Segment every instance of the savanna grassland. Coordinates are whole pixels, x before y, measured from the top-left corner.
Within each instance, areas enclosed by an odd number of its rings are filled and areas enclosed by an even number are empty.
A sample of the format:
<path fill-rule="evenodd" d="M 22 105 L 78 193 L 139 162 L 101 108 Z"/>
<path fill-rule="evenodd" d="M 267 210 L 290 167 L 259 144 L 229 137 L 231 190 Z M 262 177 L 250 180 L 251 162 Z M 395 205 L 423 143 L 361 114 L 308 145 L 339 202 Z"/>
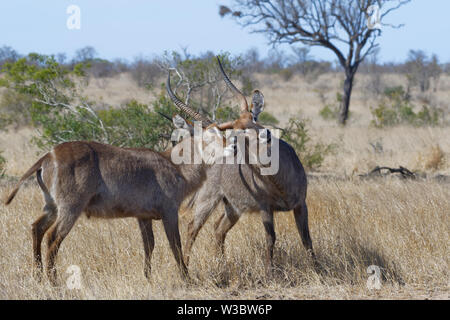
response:
<path fill-rule="evenodd" d="M 137 222 L 133 219 L 99 220 L 82 217 L 62 244 L 57 263 L 61 287 L 54 288 L 45 280 L 39 284 L 32 276 L 31 224 L 42 214 L 43 201 L 41 193 L 34 179 L 27 183 L 10 206 L 0 206 L 0 299 L 303 299 L 407 299 L 449 299 L 449 273 L 450 183 L 436 181 L 435 175 L 450 175 L 450 127 L 421 127 L 403 126 L 376 128 L 370 125 L 371 117 L 370 108 L 376 107 L 376 101 L 365 89 L 371 78 L 358 74 L 352 100 L 351 115 L 347 128 L 339 127 L 335 122 L 322 119 L 318 114 L 324 103 L 334 103 L 341 79 L 339 74 L 325 74 L 312 80 L 295 77 L 286 82 L 276 76 L 257 75 L 257 80 L 266 100 L 266 109 L 280 120 L 280 125 L 285 124 L 291 115 L 299 114 L 310 119 L 310 132 L 313 140 L 335 145 L 321 167 L 310 174 L 307 199 L 311 235 L 317 258 L 315 264 L 303 249 L 291 212 L 275 214 L 277 240 L 274 253 L 275 272 L 272 278 L 266 278 L 263 263 L 265 243 L 263 226 L 257 214 L 246 214 L 227 235 L 224 258 L 215 253 L 213 224 L 220 212 L 215 213 L 202 230 L 194 246 L 189 267 L 192 283 L 186 284 L 180 277 L 161 223 L 154 222 L 155 245 L 152 261 L 152 276 L 150 284 L 143 275 L 143 250 Z M 0 134 L 0 149 L 7 161 L 5 178 L 0 181 L 0 194 L 2 198 L 11 190 L 15 182 L 38 158 L 39 151 L 29 140 L 37 133 L 31 128 L 11 129 Z M 154 97 L 145 90 L 134 85 L 129 76 L 125 72 L 115 77 L 90 81 L 88 94 L 111 104 L 121 104 L 132 98 L 148 104 Z M 366 173 L 378 165 L 396 167 L 400 165 L 421 173 L 428 178 L 410 181 L 390 177 L 363 181 L 358 175 Z M 426 99 L 450 112 L 450 77 L 442 76 L 436 91 L 430 90 Z M 82 289 L 69 290 L 64 283 L 70 274 L 65 272 L 70 265 L 79 265 L 82 277 Z M 381 289 L 369 289 L 367 268 L 371 265 L 379 266 L 382 272 Z M 186 240 L 186 231 L 191 212 L 186 210 L 181 213 L 180 225 L 182 240 Z M 403 78 L 397 75 L 384 75 L 383 80 L 390 86 L 402 84 Z"/>

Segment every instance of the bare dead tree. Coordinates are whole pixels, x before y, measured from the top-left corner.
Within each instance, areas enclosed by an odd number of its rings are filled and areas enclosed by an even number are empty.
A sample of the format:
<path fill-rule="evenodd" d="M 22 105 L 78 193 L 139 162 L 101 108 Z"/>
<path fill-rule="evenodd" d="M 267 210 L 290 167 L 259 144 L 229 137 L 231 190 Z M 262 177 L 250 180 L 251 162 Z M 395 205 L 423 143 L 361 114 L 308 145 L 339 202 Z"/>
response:
<path fill-rule="evenodd" d="M 184 58 L 178 53 L 174 52 L 170 55 L 167 53 L 156 62 L 164 72 L 174 72 L 176 76 L 176 81 L 174 85 L 174 92 L 177 93 L 183 90 L 184 100 L 184 104 L 196 104 L 201 114 L 211 114 L 211 120 L 216 121 L 216 115 L 219 108 L 225 100 L 229 100 L 229 90 L 223 83 L 221 75 L 215 64 L 212 53 L 207 53 L 203 56 L 193 57 L 184 48 L 183 53 Z M 224 55 L 226 61 L 225 68 L 234 76 L 239 74 L 234 65 L 238 62 Z"/>
<path fill-rule="evenodd" d="M 348 117 L 350 99 L 355 75 L 361 62 L 378 46 L 376 42 L 377 37 L 381 35 L 381 26 L 400 27 L 401 25 L 394 26 L 383 22 L 384 18 L 391 12 L 399 8 L 411 0 L 274 0 L 235 0 L 232 9 L 221 6 L 219 12 L 222 16 L 231 15 L 242 25 L 246 27 L 252 27 L 252 32 L 267 34 L 270 44 L 275 45 L 285 43 L 292 44 L 300 42 L 306 45 L 324 47 L 334 52 L 345 73 L 345 79 L 343 89 L 343 97 L 339 113 L 339 122 L 344 125 Z M 374 15 L 376 19 L 376 25 L 371 19 Z"/>

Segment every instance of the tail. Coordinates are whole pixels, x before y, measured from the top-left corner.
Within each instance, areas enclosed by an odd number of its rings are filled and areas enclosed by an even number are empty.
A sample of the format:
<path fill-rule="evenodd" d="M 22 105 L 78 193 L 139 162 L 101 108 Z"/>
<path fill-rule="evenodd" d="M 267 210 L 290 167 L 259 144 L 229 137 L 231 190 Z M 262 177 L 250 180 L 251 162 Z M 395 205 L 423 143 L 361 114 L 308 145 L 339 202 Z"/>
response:
<path fill-rule="evenodd" d="M 16 195 L 24 181 L 41 168 L 43 161 L 49 157 L 49 153 L 45 155 L 36 162 L 21 178 L 16 187 L 11 193 L 8 197 L 5 202 L 5 205 L 9 205 Z"/>

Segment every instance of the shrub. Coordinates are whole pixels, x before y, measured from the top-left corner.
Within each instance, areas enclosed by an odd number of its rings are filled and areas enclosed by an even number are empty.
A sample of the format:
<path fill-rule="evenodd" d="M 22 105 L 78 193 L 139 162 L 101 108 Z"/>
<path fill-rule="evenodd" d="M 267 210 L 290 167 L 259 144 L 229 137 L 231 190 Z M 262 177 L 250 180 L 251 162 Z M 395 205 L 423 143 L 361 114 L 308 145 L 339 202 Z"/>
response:
<path fill-rule="evenodd" d="M 395 100 L 408 100 L 408 97 L 407 99 L 406 94 L 403 88 L 403 86 L 396 86 L 392 87 L 386 87 L 384 90 L 384 95 L 390 99 Z"/>
<path fill-rule="evenodd" d="M 442 110 L 434 107 L 423 105 L 420 111 L 416 113 L 414 110 L 414 106 L 410 103 L 408 95 L 404 90 L 402 86 L 398 86 L 396 87 L 389 87 L 384 90 L 384 98 L 377 108 L 371 110 L 373 118 L 372 123 L 375 127 L 392 126 L 402 124 L 407 124 L 417 126 L 434 126 L 439 124 L 443 116 Z"/>
<path fill-rule="evenodd" d="M 122 108 L 98 111 L 95 102 L 90 101 L 81 94 L 81 87 L 85 79 L 84 65 L 75 65 L 72 70 L 58 64 L 52 56 L 47 56 L 32 54 L 27 57 L 20 59 L 16 62 L 5 64 L 5 76 L 0 84 L 31 102 L 29 112 L 33 124 L 41 131 L 41 135 L 32 139 L 41 149 L 47 149 L 56 144 L 67 141 L 80 140 L 93 140 L 120 146 L 147 147 L 160 150 L 166 147 L 170 139 L 171 124 L 157 113 L 151 110 L 145 105 L 132 101 Z M 168 115 L 175 113 L 175 108 L 162 93 L 153 106 L 155 111 L 163 112 Z"/>
<path fill-rule="evenodd" d="M 233 120 L 238 118 L 240 114 L 240 113 L 239 109 L 235 107 L 226 106 L 217 108 L 216 113 L 216 120 L 220 122 L 224 122 Z"/>
<path fill-rule="evenodd" d="M 247 96 L 251 95 L 251 94 L 253 90 L 257 85 L 257 81 L 252 79 L 249 75 L 245 75 L 245 73 L 242 77 L 241 82 L 242 82 L 241 86 L 241 90 L 243 94 Z"/>
<path fill-rule="evenodd" d="M 336 107 L 329 104 L 326 104 L 321 110 L 320 108 L 319 114 L 322 118 L 326 120 L 330 120 L 337 119 L 338 111 L 338 110 Z"/>
<path fill-rule="evenodd" d="M 291 145 L 294 149 L 305 167 L 311 169 L 316 169 L 321 166 L 326 156 L 332 152 L 335 146 L 331 145 L 327 145 L 320 142 L 315 144 L 311 144 L 311 139 L 308 132 L 307 125 L 307 121 L 299 118 L 290 118 L 287 126 L 284 130 L 281 138 Z"/>
<path fill-rule="evenodd" d="M 336 92 L 336 102 L 333 104 L 326 104 L 323 108 L 319 110 L 319 115 L 325 120 L 337 120 L 339 116 L 339 107 L 342 102 L 343 96 L 342 98 L 342 94 L 338 92 L 337 94 Z M 351 116 L 351 112 L 349 111 L 348 117 L 350 118 Z"/>
<path fill-rule="evenodd" d="M 270 125 L 274 126 L 278 124 L 279 122 L 279 120 L 269 112 L 264 111 L 262 112 L 261 112 L 258 118 L 258 122 L 259 122 L 265 125 Z"/>
<path fill-rule="evenodd" d="M 13 90 L 7 89 L 2 94 L 0 100 L 0 128 L 12 122 L 14 123 L 16 127 L 30 124 L 31 119 L 29 111 L 32 102 L 28 96 L 22 93 L 19 93 Z"/>
<path fill-rule="evenodd" d="M 117 146 L 140 147 L 150 148 L 154 150 L 161 151 L 167 148 L 170 142 L 170 139 L 173 128 L 171 123 L 157 113 L 160 112 L 167 115 L 171 115 L 177 111 L 169 100 L 162 93 L 153 104 L 153 112 L 147 105 L 139 103 L 135 100 L 132 100 L 123 107 L 118 109 L 112 109 L 99 111 L 99 116 L 107 129 L 109 143 Z"/>
<path fill-rule="evenodd" d="M 80 108 L 77 113 L 50 114 L 44 113 L 39 117 L 39 121 L 42 125 L 42 133 L 40 137 L 34 138 L 35 143 L 42 148 L 46 148 L 58 143 L 66 141 L 83 140 L 92 140 L 105 142 L 114 145 L 124 147 L 144 147 L 153 149 L 159 151 L 166 149 L 170 142 L 171 133 L 173 129 L 171 123 L 162 117 L 156 111 L 163 113 L 167 115 L 171 115 L 176 112 L 170 101 L 164 95 L 160 95 L 159 99 L 153 103 L 153 111 L 146 105 L 133 100 L 128 103 L 124 106 L 119 108 L 111 108 L 104 110 L 99 110 L 94 117 L 88 110 Z"/>

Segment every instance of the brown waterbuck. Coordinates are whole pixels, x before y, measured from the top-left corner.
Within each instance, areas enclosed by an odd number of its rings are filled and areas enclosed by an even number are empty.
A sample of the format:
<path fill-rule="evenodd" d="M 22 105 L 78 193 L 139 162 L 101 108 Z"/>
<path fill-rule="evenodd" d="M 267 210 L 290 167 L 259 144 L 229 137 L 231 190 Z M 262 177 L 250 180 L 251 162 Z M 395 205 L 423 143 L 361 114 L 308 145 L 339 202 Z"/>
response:
<path fill-rule="evenodd" d="M 58 251 L 62 242 L 83 212 L 88 216 L 103 218 L 118 218 L 133 217 L 137 218 L 143 241 L 145 254 L 144 271 L 147 278 L 150 276 L 152 252 L 154 248 L 154 238 L 152 228 L 152 221 L 161 219 L 173 254 L 183 275 L 187 277 L 187 269 L 183 260 L 178 224 L 178 209 L 184 198 L 199 188 L 206 178 L 205 166 L 217 157 L 222 157 L 222 154 L 206 154 L 201 150 L 203 162 L 199 164 L 186 163 L 176 164 L 171 159 L 172 152 L 178 152 L 178 145 L 164 152 L 157 152 L 144 148 L 121 148 L 95 142 L 76 141 L 59 144 L 42 157 L 23 175 L 18 184 L 8 197 L 5 204 L 10 204 L 25 180 L 35 173 L 45 201 L 44 214 L 35 221 L 32 226 L 33 252 L 35 267 L 39 280 L 43 270 L 41 254 L 41 243 L 45 233 L 50 229 L 48 237 L 46 267 L 47 275 L 51 283 L 56 285 L 57 281 L 55 263 Z M 211 135 L 208 141 L 222 145 L 226 141 L 209 119 L 199 114 L 176 98 L 170 87 L 170 74 L 167 83 L 168 94 L 179 108 L 196 120 L 202 121 L 203 133 Z M 194 150 L 199 150 L 204 147 L 205 140 L 189 138 Z"/>
<path fill-rule="evenodd" d="M 267 272 L 271 272 L 273 264 L 273 250 L 276 238 L 274 228 L 273 211 L 289 211 L 293 210 L 297 228 L 304 246 L 314 258 L 314 254 L 308 224 L 308 212 L 306 203 L 307 181 L 304 169 L 294 149 L 287 143 L 279 139 L 279 170 L 275 175 L 263 176 L 250 164 L 216 164 L 207 170 L 207 180 L 195 195 L 195 209 L 193 218 L 188 227 L 188 236 L 185 248 L 185 263 L 189 264 L 189 256 L 195 240 L 201 228 L 219 203 L 223 202 L 225 211 L 215 223 L 215 232 L 216 242 L 221 253 L 224 254 L 224 243 L 227 232 L 233 227 L 243 213 L 248 212 L 260 212 L 266 235 L 267 248 L 265 264 Z M 225 81 L 234 94 L 241 102 L 241 117 L 236 121 L 220 125 L 219 128 L 226 128 L 252 127 L 249 122 L 256 122 L 259 114 L 264 109 L 264 97 L 258 90 L 254 90 L 250 112 L 245 97 L 231 82 L 218 61 Z M 277 138 L 272 136 L 272 140 Z"/>

